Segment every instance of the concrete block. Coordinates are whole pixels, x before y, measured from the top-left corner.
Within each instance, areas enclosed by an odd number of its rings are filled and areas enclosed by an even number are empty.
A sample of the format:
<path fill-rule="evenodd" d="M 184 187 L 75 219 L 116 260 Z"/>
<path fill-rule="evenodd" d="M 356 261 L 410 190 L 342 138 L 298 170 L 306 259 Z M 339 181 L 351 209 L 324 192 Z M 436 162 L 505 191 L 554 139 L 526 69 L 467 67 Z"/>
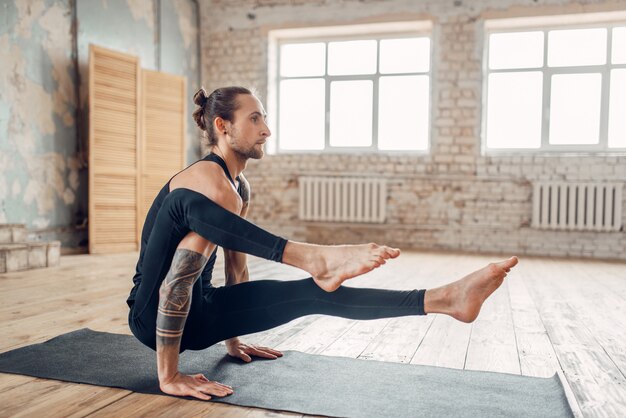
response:
<path fill-rule="evenodd" d="M 58 266 L 60 262 L 60 251 L 61 245 L 60 241 L 53 241 L 48 243 L 47 248 L 47 266 L 49 267 Z"/>
<path fill-rule="evenodd" d="M 12 229 L 6 225 L 0 225 L 0 244 L 11 243 L 12 241 Z"/>
<path fill-rule="evenodd" d="M 0 247 L 0 251 L 3 251 L 4 253 L 6 264 L 6 272 L 11 272 L 15 271 L 24 270 L 28 268 L 28 246 L 24 244 L 7 244 Z"/>
<path fill-rule="evenodd" d="M 12 235 L 13 243 L 21 243 L 26 241 L 28 231 L 27 230 L 25 226 L 26 225 L 14 225 L 12 231 Z"/>
<path fill-rule="evenodd" d="M 27 231 L 25 225 L 21 224 L 0 224 L 0 244 L 6 244 L 17 243 L 25 241 L 27 235 Z"/>
<path fill-rule="evenodd" d="M 40 243 L 28 243 L 28 268 L 31 269 L 38 268 L 42 268 L 47 266 L 47 249 L 48 245 L 45 243 Z"/>

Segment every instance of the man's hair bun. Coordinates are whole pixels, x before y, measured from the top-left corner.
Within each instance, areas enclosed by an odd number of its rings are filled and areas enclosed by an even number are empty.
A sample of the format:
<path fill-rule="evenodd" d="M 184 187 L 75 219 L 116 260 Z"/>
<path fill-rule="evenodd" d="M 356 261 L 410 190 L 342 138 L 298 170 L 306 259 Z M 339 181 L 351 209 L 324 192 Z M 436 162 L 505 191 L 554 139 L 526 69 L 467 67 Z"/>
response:
<path fill-rule="evenodd" d="M 196 105 L 201 106 L 203 107 L 206 103 L 208 99 L 208 95 L 204 87 L 201 87 L 194 95 L 193 100 Z"/>
<path fill-rule="evenodd" d="M 194 111 L 192 115 L 199 128 L 206 131 L 206 126 L 205 121 L 203 116 L 204 114 L 204 108 L 208 100 L 208 96 L 206 90 L 202 87 L 194 94 L 193 99 L 194 103 L 200 107 Z"/>

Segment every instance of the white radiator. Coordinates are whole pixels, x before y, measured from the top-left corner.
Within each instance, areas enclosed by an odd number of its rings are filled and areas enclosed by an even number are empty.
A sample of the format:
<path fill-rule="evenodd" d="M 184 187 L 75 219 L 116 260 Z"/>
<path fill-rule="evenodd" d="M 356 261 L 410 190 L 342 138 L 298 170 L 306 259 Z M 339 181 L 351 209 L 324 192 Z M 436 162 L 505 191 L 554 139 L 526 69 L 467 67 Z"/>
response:
<path fill-rule="evenodd" d="M 536 228 L 601 231 L 620 231 L 622 224 L 622 191 L 623 185 L 618 183 L 573 183 L 542 182 L 534 184 L 532 226 Z"/>
<path fill-rule="evenodd" d="M 304 176 L 299 178 L 300 199 L 299 204 L 299 216 L 301 220 L 339 222 L 374 223 L 384 223 L 386 215 L 387 186 L 386 179 L 350 177 L 332 177 Z"/>

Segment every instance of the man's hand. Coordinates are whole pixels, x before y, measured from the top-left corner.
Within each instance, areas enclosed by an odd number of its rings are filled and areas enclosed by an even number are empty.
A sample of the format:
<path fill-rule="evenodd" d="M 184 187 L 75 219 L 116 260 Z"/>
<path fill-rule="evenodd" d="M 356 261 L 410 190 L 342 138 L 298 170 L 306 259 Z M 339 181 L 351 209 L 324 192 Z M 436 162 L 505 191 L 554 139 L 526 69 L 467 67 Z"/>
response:
<path fill-rule="evenodd" d="M 228 354 L 233 357 L 238 358 L 246 362 L 252 361 L 251 355 L 252 356 L 260 357 L 270 359 L 275 359 L 283 355 L 281 352 L 270 348 L 254 345 L 250 345 L 243 343 L 236 337 L 225 341 Z"/>
<path fill-rule="evenodd" d="M 160 383 L 160 389 L 165 393 L 177 396 L 192 396 L 202 400 L 210 400 L 212 395 L 221 397 L 233 394 L 232 387 L 207 379 L 203 374 L 189 375 L 185 375 L 177 372 L 174 376 Z"/>

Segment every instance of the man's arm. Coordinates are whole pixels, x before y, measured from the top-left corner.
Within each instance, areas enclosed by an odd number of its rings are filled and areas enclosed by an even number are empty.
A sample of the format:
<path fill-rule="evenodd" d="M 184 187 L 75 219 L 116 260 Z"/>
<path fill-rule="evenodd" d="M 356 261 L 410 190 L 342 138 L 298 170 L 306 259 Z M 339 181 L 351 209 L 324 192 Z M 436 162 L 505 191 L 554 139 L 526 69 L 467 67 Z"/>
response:
<path fill-rule="evenodd" d="M 185 323 L 190 309 L 192 290 L 194 284 L 200 275 L 207 261 L 203 255 L 186 249 L 177 249 L 172 260 L 170 269 L 159 290 L 159 303 L 156 322 L 156 340 L 158 359 L 158 375 L 161 382 L 168 380 L 177 373 L 179 349 Z"/>
<path fill-rule="evenodd" d="M 186 249 L 177 249 L 173 258 L 170 269 L 159 290 L 159 303 L 156 324 L 156 340 L 158 375 L 161 390 L 166 393 L 179 396 L 191 396 L 205 400 L 211 399 L 210 395 L 225 396 L 233 393 L 232 387 L 211 381 L 201 374 L 193 375 L 185 375 L 178 372 L 178 365 L 180 345 L 185 323 L 188 315 L 191 303 L 192 289 L 208 260 L 203 254 Z"/>
<path fill-rule="evenodd" d="M 178 364 L 180 347 L 185 324 L 190 309 L 193 286 L 200 276 L 208 260 L 208 256 L 215 245 L 193 232 L 189 232 L 181 241 L 173 256 L 169 270 L 159 289 L 159 303 L 156 322 L 156 343 L 158 374 L 160 387 L 163 392 L 173 395 L 184 396 L 193 396 L 200 399 L 210 399 L 210 395 L 224 396 L 232 393 L 232 388 L 217 382 L 209 381 L 203 374 L 189 375 L 179 373 Z M 223 193 L 219 187 L 213 187 L 208 194 L 201 190 L 200 192 L 227 210 L 236 214 L 241 213 L 241 200 L 233 198 L 232 193 Z"/>
<path fill-rule="evenodd" d="M 225 265 L 225 285 L 230 286 L 249 281 L 249 274 L 247 266 L 247 254 L 224 249 Z M 272 359 L 283 356 L 281 352 L 265 347 L 250 345 L 241 342 L 238 337 L 234 337 L 225 341 L 228 354 L 241 359 L 246 362 L 252 361 L 250 355 Z M 246 218 L 249 209 L 250 199 L 250 186 L 243 174 L 239 176 L 242 186 L 241 195 L 243 203 L 240 216 Z"/>
<path fill-rule="evenodd" d="M 247 259 L 246 254 L 228 250 L 224 250 L 225 264 L 225 285 L 228 286 L 234 285 L 240 283 L 249 281 L 249 275 L 247 265 Z"/>
<path fill-rule="evenodd" d="M 225 285 L 228 286 L 248 281 L 249 277 L 247 266 L 247 254 L 224 249 L 225 265 Z M 242 207 L 240 214 L 241 218 L 246 218 L 249 210 L 250 198 L 250 185 L 242 173 L 239 177 L 241 184 Z"/>

